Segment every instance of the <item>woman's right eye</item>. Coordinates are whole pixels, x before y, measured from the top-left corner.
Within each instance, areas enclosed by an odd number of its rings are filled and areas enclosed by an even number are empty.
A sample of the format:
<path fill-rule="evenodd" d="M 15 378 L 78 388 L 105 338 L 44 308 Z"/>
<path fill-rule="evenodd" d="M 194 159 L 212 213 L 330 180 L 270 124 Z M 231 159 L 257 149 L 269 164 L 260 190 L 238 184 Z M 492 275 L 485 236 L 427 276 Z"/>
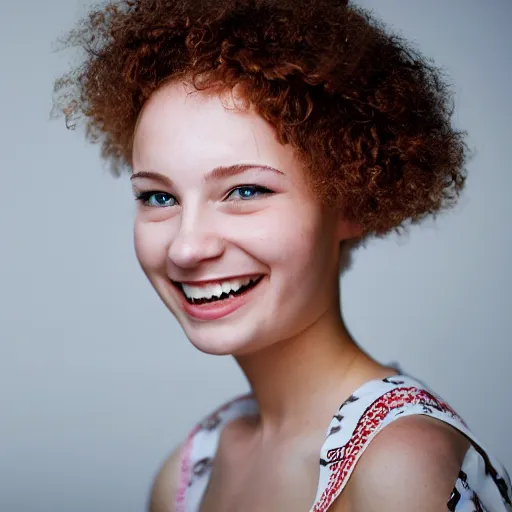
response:
<path fill-rule="evenodd" d="M 152 207 L 158 207 L 158 208 L 175 206 L 177 202 L 175 197 L 169 193 L 156 191 L 149 191 L 145 192 L 142 192 L 136 195 L 136 200 L 141 202 L 143 204 Z"/>

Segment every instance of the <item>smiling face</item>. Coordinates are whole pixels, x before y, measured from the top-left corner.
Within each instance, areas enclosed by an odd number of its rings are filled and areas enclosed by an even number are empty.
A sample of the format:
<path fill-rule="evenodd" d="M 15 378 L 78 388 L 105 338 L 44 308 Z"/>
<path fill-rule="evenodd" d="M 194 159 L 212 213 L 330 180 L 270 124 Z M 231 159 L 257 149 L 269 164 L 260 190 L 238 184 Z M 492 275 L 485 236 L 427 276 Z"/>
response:
<path fill-rule="evenodd" d="M 241 110 L 225 98 L 201 93 L 188 94 L 183 84 L 170 84 L 156 92 L 145 106 L 139 119 L 134 138 L 132 183 L 138 202 L 134 232 L 136 253 L 143 270 L 162 300 L 178 320 L 191 342 L 199 349 L 207 353 L 242 355 L 298 334 L 337 308 L 339 242 L 346 233 L 336 213 L 322 206 L 307 188 L 304 173 L 291 146 L 281 145 L 275 138 L 272 127 L 250 109 Z"/>

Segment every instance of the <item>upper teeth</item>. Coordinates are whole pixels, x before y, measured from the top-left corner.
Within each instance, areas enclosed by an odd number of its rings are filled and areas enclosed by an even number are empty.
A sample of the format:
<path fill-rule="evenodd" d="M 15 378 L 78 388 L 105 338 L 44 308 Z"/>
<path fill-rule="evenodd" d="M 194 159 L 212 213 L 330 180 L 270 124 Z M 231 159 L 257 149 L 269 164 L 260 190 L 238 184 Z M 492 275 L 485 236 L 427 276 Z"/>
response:
<path fill-rule="evenodd" d="M 184 293 L 188 299 L 209 299 L 213 297 L 219 297 L 224 293 L 229 294 L 229 293 L 238 291 L 242 287 L 252 282 L 256 281 L 257 277 L 245 277 L 247 278 L 234 279 L 227 281 L 199 286 L 195 286 L 184 284 L 181 285 Z"/>

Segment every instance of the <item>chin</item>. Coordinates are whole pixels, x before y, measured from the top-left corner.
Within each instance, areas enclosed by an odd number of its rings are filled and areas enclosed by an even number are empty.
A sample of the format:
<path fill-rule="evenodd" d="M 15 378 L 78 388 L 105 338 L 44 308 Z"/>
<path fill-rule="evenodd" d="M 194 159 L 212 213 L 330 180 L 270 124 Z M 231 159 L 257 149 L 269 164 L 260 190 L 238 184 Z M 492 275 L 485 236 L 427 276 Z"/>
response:
<path fill-rule="evenodd" d="M 215 355 L 245 355 L 256 351 L 262 347 L 269 338 L 269 333 L 263 333 L 261 327 L 266 323 L 263 319 L 269 312 L 267 308 L 255 307 L 268 289 L 266 281 L 260 278 L 234 297 L 219 301 L 213 301 L 209 304 L 197 305 L 186 299 L 180 288 L 166 280 L 155 280 L 155 289 L 162 300 L 181 326 L 185 334 L 195 348 L 204 353 Z"/>
<path fill-rule="evenodd" d="M 262 348 L 262 342 L 263 336 L 248 332 L 241 333 L 240 329 L 232 325 L 224 328 L 220 326 L 216 327 L 203 325 L 199 329 L 182 325 L 184 331 L 187 337 L 194 347 L 206 354 L 223 356 L 222 355 L 240 356 L 249 354 L 257 351 Z"/>

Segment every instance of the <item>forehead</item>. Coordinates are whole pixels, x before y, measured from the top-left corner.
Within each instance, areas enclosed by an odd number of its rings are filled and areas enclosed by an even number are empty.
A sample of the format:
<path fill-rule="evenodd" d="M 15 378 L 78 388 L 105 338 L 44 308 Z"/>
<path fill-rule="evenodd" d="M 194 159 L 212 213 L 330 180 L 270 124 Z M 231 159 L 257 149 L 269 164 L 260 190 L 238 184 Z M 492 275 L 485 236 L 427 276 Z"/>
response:
<path fill-rule="evenodd" d="M 229 165 L 239 163 L 257 163 L 286 168 L 295 162 L 295 153 L 291 147 L 282 145 L 276 140 L 273 128 L 250 108 L 246 108 L 241 98 L 229 93 L 207 94 L 194 91 L 184 83 L 174 83 L 165 86 L 156 92 L 145 105 L 139 118 L 134 135 L 133 158 L 134 171 L 145 167 L 160 172 L 174 169 L 185 170 L 202 170 L 207 171 L 218 165 Z"/>

